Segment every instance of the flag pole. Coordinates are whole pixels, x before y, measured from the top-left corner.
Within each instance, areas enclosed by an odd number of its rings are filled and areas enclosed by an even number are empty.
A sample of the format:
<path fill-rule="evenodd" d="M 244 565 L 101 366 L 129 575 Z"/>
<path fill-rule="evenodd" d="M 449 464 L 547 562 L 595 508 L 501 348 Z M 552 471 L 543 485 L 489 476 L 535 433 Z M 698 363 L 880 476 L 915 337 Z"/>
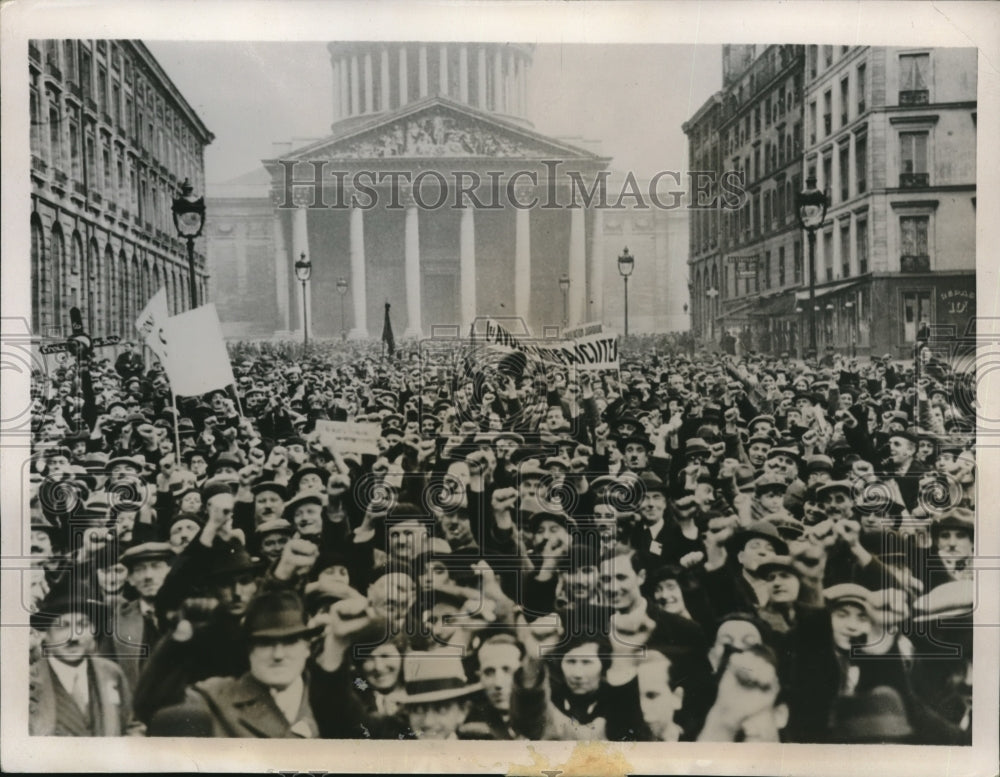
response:
<path fill-rule="evenodd" d="M 234 396 L 236 400 L 237 407 L 241 417 L 245 417 L 238 391 L 237 383 L 234 382 L 232 385 Z"/>
<path fill-rule="evenodd" d="M 178 466 L 180 466 L 182 452 L 181 451 L 179 431 L 179 409 L 176 396 L 171 386 L 171 391 L 172 405 L 174 409 L 173 420 L 175 435 L 175 440 L 176 450 L 175 459 Z"/>

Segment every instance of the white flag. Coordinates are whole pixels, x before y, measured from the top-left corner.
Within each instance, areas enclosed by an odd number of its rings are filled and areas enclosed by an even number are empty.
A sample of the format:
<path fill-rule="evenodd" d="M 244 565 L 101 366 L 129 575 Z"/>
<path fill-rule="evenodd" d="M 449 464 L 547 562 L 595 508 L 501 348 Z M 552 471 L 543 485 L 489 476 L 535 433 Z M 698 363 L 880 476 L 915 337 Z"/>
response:
<path fill-rule="evenodd" d="M 174 394 L 182 396 L 192 396 L 228 386 L 235 382 L 216 309 L 213 302 L 200 307 L 169 318 L 164 327 L 164 335 L 169 347 L 168 356 L 164 363 Z"/>
<path fill-rule="evenodd" d="M 167 357 L 165 335 L 163 329 L 169 317 L 166 291 L 165 287 L 161 287 L 159 291 L 149 300 L 135 322 L 136 329 L 138 330 L 140 339 L 146 343 L 164 365 Z"/>

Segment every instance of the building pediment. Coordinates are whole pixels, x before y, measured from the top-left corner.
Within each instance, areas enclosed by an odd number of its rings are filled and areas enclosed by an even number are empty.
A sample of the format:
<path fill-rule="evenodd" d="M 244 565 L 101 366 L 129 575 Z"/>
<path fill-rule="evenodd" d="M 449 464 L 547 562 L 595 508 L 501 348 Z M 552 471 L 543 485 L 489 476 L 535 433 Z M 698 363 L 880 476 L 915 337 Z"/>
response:
<path fill-rule="evenodd" d="M 410 105 L 389 115 L 377 115 L 373 120 L 295 151 L 282 158 L 289 161 L 339 160 L 442 159 L 575 159 L 602 162 L 602 158 L 587 150 L 548 137 L 511 122 L 499 120 L 494 116 L 441 97 L 434 97 Z"/>

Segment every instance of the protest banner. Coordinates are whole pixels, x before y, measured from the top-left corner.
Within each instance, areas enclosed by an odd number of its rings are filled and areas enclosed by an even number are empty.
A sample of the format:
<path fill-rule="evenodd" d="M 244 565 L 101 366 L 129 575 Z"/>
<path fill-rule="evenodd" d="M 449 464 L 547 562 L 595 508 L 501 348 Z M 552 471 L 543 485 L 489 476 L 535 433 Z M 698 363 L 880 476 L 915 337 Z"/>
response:
<path fill-rule="evenodd" d="M 481 338 L 486 344 L 511 351 L 519 351 L 544 363 L 561 366 L 571 366 L 577 369 L 619 369 L 618 335 L 609 333 L 599 333 L 567 340 L 547 342 L 531 341 L 515 336 L 499 323 L 491 319 L 486 322 L 485 333 Z"/>
<path fill-rule="evenodd" d="M 344 453 L 348 452 L 377 455 L 378 451 L 377 442 L 381 435 L 381 428 L 379 424 L 362 422 L 348 422 L 324 420 L 320 419 L 315 422 L 315 429 L 321 437 L 331 439 L 339 452 Z"/>
<path fill-rule="evenodd" d="M 135 325 L 141 339 L 157 356 L 161 363 L 166 364 L 167 354 L 166 340 L 164 332 L 164 328 L 169 317 L 169 313 L 165 286 L 161 287 L 159 291 L 151 297 L 135 321 Z"/>
<path fill-rule="evenodd" d="M 170 344 L 164 363 L 174 394 L 182 396 L 199 395 L 215 389 L 224 388 L 233 383 L 234 379 L 215 305 L 211 303 L 168 318 L 162 328 L 166 342 Z"/>

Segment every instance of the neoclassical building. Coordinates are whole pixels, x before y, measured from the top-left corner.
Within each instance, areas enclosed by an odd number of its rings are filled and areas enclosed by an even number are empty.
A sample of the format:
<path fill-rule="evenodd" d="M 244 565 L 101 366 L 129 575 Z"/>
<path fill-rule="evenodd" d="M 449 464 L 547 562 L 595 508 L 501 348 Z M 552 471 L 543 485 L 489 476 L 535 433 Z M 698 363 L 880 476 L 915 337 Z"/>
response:
<path fill-rule="evenodd" d="M 634 332 L 685 329 L 684 213 L 648 207 L 636 210 L 634 198 L 621 198 L 621 182 L 608 171 L 610 160 L 581 141 L 568 142 L 536 132 L 526 114 L 532 46 L 486 43 L 332 43 L 328 47 L 332 69 L 334 120 L 329 137 L 279 147 L 260 172 L 208 189 L 208 250 L 214 291 L 227 334 L 243 337 L 300 332 L 306 319 L 312 336 L 329 337 L 340 335 L 342 323 L 352 337 L 378 336 L 388 301 L 397 333 L 413 336 L 466 329 L 476 316 L 520 317 L 537 336 L 560 326 L 602 320 L 621 329 L 623 303 L 616 259 L 626 245 L 639 257 L 630 288 L 630 321 Z M 304 296 L 293 265 L 304 254 L 313 266 Z"/>

